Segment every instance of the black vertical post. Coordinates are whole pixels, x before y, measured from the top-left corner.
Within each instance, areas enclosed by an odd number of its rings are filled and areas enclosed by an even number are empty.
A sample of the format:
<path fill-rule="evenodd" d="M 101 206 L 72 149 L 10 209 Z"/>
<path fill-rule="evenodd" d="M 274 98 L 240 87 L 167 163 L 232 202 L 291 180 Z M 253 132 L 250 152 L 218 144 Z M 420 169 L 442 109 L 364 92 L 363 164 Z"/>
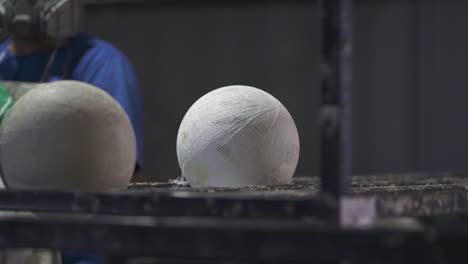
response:
<path fill-rule="evenodd" d="M 351 164 L 352 124 L 351 120 L 352 90 L 352 0 L 321 0 L 322 37 L 321 58 L 321 95 L 322 107 L 320 115 L 321 137 L 321 178 L 322 190 L 337 197 L 341 197 L 347 190 L 351 176 Z"/>

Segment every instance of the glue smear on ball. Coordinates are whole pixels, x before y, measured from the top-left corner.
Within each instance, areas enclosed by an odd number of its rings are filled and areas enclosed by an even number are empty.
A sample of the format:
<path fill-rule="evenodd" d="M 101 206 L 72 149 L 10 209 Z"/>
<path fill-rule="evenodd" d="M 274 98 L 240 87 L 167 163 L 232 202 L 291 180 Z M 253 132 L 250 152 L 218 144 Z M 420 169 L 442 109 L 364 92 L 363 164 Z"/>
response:
<path fill-rule="evenodd" d="M 298 132 L 293 119 L 285 107 L 273 96 L 259 89 L 248 86 L 235 85 L 217 89 L 203 96 L 192 105 L 184 117 L 180 126 L 177 138 L 177 151 L 178 161 L 184 177 L 193 187 L 239 187 L 251 185 L 271 185 L 286 184 L 291 181 L 298 162 L 300 149 Z"/>

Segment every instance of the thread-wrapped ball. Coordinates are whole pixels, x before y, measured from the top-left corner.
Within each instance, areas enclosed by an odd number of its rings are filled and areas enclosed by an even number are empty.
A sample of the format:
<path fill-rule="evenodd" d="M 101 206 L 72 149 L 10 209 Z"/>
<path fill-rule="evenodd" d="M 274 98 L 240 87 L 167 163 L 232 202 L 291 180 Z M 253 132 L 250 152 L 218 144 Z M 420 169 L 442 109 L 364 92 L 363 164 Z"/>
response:
<path fill-rule="evenodd" d="M 136 145 L 134 132 L 129 119 L 122 107 L 108 94 L 102 90 L 91 85 L 75 81 L 60 81 L 52 83 L 40 85 L 23 95 L 15 104 L 5 118 L 0 128 L 0 164 L 2 171 L 2 175 L 8 188 L 17 189 L 51 189 L 93 191 L 107 190 L 125 187 L 129 183 L 134 171 L 136 159 Z"/>
<path fill-rule="evenodd" d="M 184 177 L 191 186 L 198 187 L 210 186 L 215 187 L 239 187 L 251 185 L 272 185 L 289 183 L 297 166 L 299 155 L 299 136 L 293 119 L 285 107 L 273 96 L 257 88 L 246 86 L 236 85 L 217 89 L 203 96 L 192 105 L 182 120 L 177 137 L 177 151 L 178 161 Z"/>

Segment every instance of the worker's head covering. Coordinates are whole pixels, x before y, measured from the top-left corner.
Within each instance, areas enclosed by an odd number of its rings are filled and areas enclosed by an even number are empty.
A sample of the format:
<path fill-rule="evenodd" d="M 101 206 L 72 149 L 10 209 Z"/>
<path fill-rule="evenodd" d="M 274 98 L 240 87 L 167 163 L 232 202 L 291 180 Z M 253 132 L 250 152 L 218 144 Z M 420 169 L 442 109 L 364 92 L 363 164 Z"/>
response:
<path fill-rule="evenodd" d="M 0 29 L 7 32 L 12 35 L 24 38 L 45 38 L 49 40 L 58 41 L 65 39 L 74 35 L 80 31 L 81 27 L 81 5 L 79 0 L 0 0 Z"/>

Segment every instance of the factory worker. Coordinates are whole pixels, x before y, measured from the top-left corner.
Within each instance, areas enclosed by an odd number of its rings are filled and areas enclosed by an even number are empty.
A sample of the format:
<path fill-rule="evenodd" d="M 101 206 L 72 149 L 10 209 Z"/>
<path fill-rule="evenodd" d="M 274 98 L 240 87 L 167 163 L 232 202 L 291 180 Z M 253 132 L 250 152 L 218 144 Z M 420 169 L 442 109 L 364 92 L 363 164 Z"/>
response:
<path fill-rule="evenodd" d="M 28 82 L 51 82 L 64 79 L 75 80 L 89 83 L 106 91 L 118 101 L 130 118 L 136 135 L 137 143 L 137 158 L 136 171 L 142 164 L 142 106 L 137 78 L 134 69 L 126 57 L 118 50 L 109 43 L 79 32 L 80 18 L 80 0 L 0 0 L 0 28 L 9 34 L 8 38 L 0 43 L 0 80 Z"/>
<path fill-rule="evenodd" d="M 80 0 L 0 0 L 0 31 L 8 35 L 0 43 L 0 82 L 5 81 L 34 82 L 50 82 L 67 79 L 89 83 L 104 90 L 114 97 L 127 113 L 133 126 L 137 141 L 137 163 L 134 171 L 138 171 L 142 164 L 142 108 L 138 82 L 133 67 L 125 56 L 118 50 L 110 44 L 80 32 Z M 80 253 L 64 252 L 60 254 L 35 250 L 21 250 L 17 251 L 5 251 L 0 254 L 0 264 L 2 259 L 11 264 L 15 263 L 46 264 L 52 263 L 79 264 L 104 263 L 103 258 L 92 255 L 88 256 Z M 1 110 L 7 109 L 6 105 L 2 105 Z M 5 113 L 0 110 L 0 116 Z"/>

